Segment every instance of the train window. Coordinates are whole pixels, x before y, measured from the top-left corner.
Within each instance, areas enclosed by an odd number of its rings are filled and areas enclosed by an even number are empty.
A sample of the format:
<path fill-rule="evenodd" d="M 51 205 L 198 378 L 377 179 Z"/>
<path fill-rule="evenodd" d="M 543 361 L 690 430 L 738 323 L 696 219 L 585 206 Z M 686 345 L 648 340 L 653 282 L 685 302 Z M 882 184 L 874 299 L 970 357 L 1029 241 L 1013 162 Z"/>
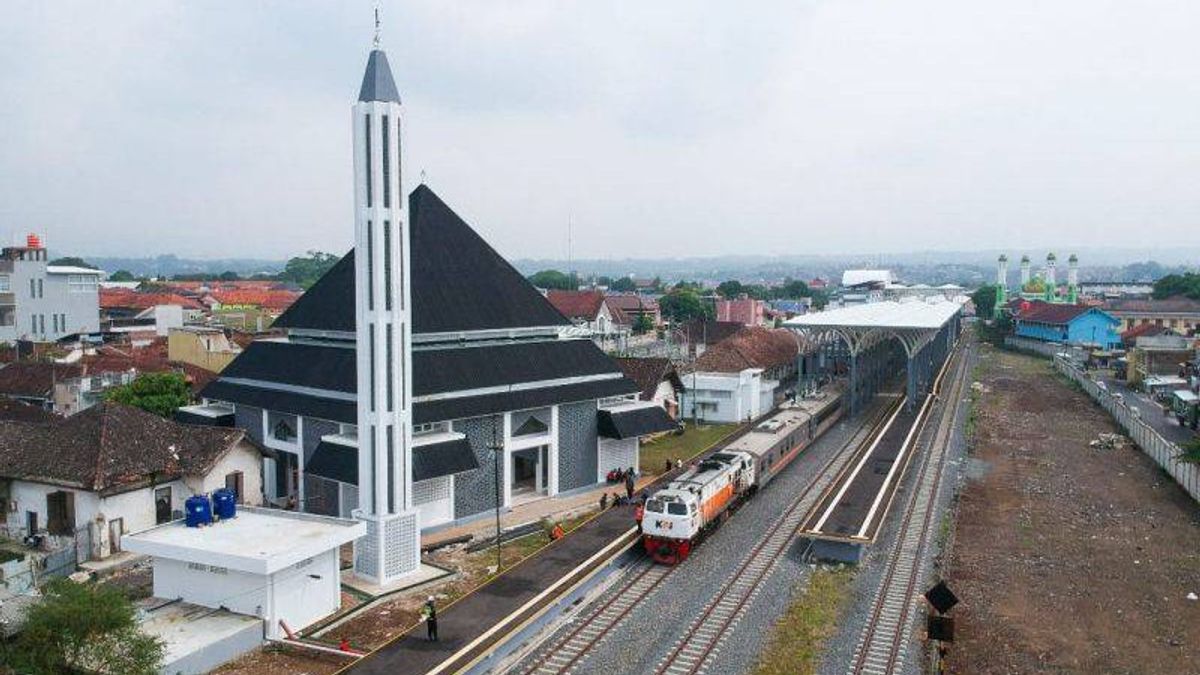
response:
<path fill-rule="evenodd" d="M 684 503 L 675 502 L 667 504 L 667 512 L 671 515 L 688 515 L 687 507 Z"/>
<path fill-rule="evenodd" d="M 646 507 L 646 511 L 656 513 L 663 513 L 664 509 L 663 502 L 656 499 L 652 499 L 647 502 Z"/>

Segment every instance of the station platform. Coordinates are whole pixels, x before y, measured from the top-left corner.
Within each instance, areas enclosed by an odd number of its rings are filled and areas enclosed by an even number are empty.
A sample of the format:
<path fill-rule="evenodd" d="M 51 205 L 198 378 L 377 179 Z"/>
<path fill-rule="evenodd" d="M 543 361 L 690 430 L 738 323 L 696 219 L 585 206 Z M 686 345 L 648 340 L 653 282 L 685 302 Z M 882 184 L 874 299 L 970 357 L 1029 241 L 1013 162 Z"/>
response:
<path fill-rule="evenodd" d="M 899 405 L 887 415 L 882 427 L 873 435 L 859 455 L 825 493 L 801 528 L 800 536 L 812 540 L 811 557 L 857 563 L 865 546 L 874 542 L 906 468 L 913 455 L 917 437 L 929 405 L 929 396 L 925 396 L 916 406 Z"/>
<path fill-rule="evenodd" d="M 439 642 L 426 641 L 423 623 L 338 672 L 358 675 L 447 674 L 462 671 L 491 652 L 493 646 L 523 625 L 535 619 L 559 597 L 603 568 L 605 562 L 636 543 L 638 539 L 632 506 L 615 506 L 598 515 L 489 582 L 438 612 Z M 751 430 L 754 424 L 749 424 L 706 451 L 705 456 L 719 450 Z M 659 476 L 646 488 L 651 490 L 675 477 L 683 468 Z"/>

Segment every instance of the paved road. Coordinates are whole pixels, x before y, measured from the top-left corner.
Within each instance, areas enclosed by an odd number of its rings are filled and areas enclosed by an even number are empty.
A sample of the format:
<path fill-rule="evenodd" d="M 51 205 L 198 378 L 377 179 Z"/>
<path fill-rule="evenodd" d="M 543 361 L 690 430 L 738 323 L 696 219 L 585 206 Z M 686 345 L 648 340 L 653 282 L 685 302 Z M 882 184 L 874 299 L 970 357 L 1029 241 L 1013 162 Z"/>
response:
<path fill-rule="evenodd" d="M 1162 411 L 1162 406 L 1155 402 L 1146 394 L 1131 390 L 1123 381 L 1113 379 L 1109 377 L 1100 377 L 1111 393 L 1121 393 L 1126 404 L 1139 410 L 1142 420 L 1148 423 L 1165 438 L 1177 444 L 1181 444 L 1192 439 L 1195 434 L 1189 428 L 1179 426 L 1174 415 L 1165 416 Z"/>

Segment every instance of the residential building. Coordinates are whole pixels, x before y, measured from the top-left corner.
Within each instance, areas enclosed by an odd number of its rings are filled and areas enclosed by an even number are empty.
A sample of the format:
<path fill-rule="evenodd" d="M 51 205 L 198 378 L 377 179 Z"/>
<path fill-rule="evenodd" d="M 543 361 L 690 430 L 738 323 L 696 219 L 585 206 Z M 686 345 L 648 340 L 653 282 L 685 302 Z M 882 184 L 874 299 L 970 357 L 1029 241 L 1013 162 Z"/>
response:
<path fill-rule="evenodd" d="M 1188 373 L 1188 366 L 1195 357 L 1197 344 L 1196 338 L 1171 334 L 1143 335 L 1135 337 L 1135 343 L 1126 356 L 1126 378 L 1130 385 L 1137 385 L 1150 376 L 1169 376 L 1186 377 Z"/>
<path fill-rule="evenodd" d="M 571 492 L 601 483 L 608 469 L 636 465 L 638 439 L 620 424 L 622 437 L 602 442 L 601 416 L 617 417 L 639 389 L 591 340 L 561 336 L 569 321 L 425 184 L 408 194 L 403 188 L 400 137 L 404 114 L 384 51 L 371 51 L 357 102 L 353 105 L 355 247 L 275 321 L 286 336 L 253 342 L 203 392 L 205 398 L 233 406 L 237 425 L 276 454 L 266 462 L 266 495 L 272 501 L 311 512 L 360 518 L 367 533 L 355 542 L 355 575 L 374 583 L 389 584 L 418 570 L 420 530 L 507 508 L 520 501 Z"/>
<path fill-rule="evenodd" d="M 796 339 L 788 330 L 749 327 L 707 349 L 681 378 L 685 391 L 683 397 L 683 417 L 724 422 L 738 422 L 753 419 L 771 410 L 787 386 L 795 382 L 799 349 Z"/>
<path fill-rule="evenodd" d="M 1144 298 L 1119 298 L 1105 302 L 1101 307 L 1106 312 L 1120 320 L 1123 331 L 1142 325 L 1155 325 L 1170 329 L 1180 334 L 1194 334 L 1200 327 L 1200 301 L 1180 296 L 1159 300 Z"/>
<path fill-rule="evenodd" d="M 695 319 L 685 323 L 677 329 L 676 337 L 684 343 L 687 356 L 692 360 L 701 356 L 708 347 L 732 336 L 745 327 L 741 323 L 726 321 L 718 321 L 703 319 Z"/>
<path fill-rule="evenodd" d="M 754 299 L 744 294 L 737 298 L 731 299 L 717 298 L 714 303 L 715 315 L 716 320 L 738 323 L 744 326 L 760 326 L 764 324 L 766 305 L 765 301 Z"/>
<path fill-rule="evenodd" d="M 605 302 L 610 312 L 618 322 L 625 326 L 632 328 L 640 316 L 646 316 L 650 319 L 651 327 L 656 328 L 662 324 L 661 310 L 657 300 L 645 295 L 634 293 L 623 293 L 606 295 Z"/>
<path fill-rule="evenodd" d="M 1120 346 L 1120 337 L 1116 330 L 1121 322 L 1114 316 L 1094 307 L 1037 301 L 1033 302 L 1025 301 L 1013 315 L 1015 334 L 1020 337 L 1083 346 L 1095 346 L 1104 350 Z"/>
<path fill-rule="evenodd" d="M 0 423 L 0 495 L 8 507 L 3 522 L 7 537 L 19 540 L 33 534 L 49 536 L 52 547 L 74 545 L 77 531 L 87 530 L 91 544 L 90 557 L 102 558 L 121 548 L 122 535 L 176 519 L 186 498 L 194 494 L 207 494 L 220 487 L 231 487 L 245 503 L 261 504 L 263 451 L 240 430 L 183 425 L 133 407 L 104 402 L 70 418 L 42 423 L 4 421 Z"/>
<path fill-rule="evenodd" d="M 75 364 L 60 364 L 48 362 L 18 361 L 0 367 L 0 396 L 30 404 L 49 411 L 54 409 L 55 395 L 55 387 L 57 383 L 79 378 L 84 372 L 82 366 Z"/>
<path fill-rule="evenodd" d="M 842 304 L 859 304 L 884 300 L 884 292 L 886 287 L 895 283 L 896 279 L 890 270 L 844 270 L 839 297 Z"/>
<path fill-rule="evenodd" d="M 637 384 L 640 390 L 638 396 L 639 400 L 653 402 L 663 408 L 672 419 L 679 419 L 679 403 L 684 387 L 678 371 L 670 359 L 661 357 L 642 357 L 640 358 L 615 358 L 617 365 L 627 377 Z"/>
<path fill-rule="evenodd" d="M 45 342 L 58 340 L 67 336 L 99 333 L 98 281 L 104 272 L 91 268 L 49 265 L 47 250 L 36 236 L 30 235 L 25 247 L 7 247 L 0 250 L 0 344 L 13 342 L 19 339 Z"/>
<path fill-rule="evenodd" d="M 214 372 L 220 372 L 242 352 L 241 347 L 231 341 L 223 329 L 197 326 L 186 326 L 170 330 L 168 337 L 168 357 L 170 361 L 186 363 Z"/>
<path fill-rule="evenodd" d="M 614 339 L 628 331 L 628 326 L 622 326 L 616 321 L 603 292 L 596 290 L 573 291 L 557 290 L 548 290 L 546 297 L 550 304 L 575 326 L 585 329 L 590 334 L 602 340 Z"/>

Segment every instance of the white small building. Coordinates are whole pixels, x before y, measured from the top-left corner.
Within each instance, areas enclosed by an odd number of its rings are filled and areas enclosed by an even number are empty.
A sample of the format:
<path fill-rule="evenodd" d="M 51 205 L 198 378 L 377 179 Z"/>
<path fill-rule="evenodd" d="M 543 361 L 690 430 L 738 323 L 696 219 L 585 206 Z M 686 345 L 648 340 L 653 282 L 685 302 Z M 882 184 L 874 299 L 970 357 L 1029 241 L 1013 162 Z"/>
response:
<path fill-rule="evenodd" d="M 686 390 L 683 397 L 682 417 L 687 420 L 695 419 L 711 422 L 732 423 L 741 422 L 756 418 L 771 410 L 774 404 L 775 393 L 779 386 L 779 381 L 764 378 L 762 368 L 747 368 L 737 372 L 693 372 L 682 377 Z"/>
<path fill-rule="evenodd" d="M 360 521 L 271 509 L 239 507 L 236 517 L 203 527 L 187 527 L 181 519 L 127 536 L 125 540 L 126 549 L 153 557 L 153 596 L 167 600 L 179 599 L 192 604 L 257 617 L 263 621 L 264 636 L 275 639 L 297 632 L 336 612 L 340 606 L 340 570 L 339 547 L 366 534 L 366 525 Z"/>

